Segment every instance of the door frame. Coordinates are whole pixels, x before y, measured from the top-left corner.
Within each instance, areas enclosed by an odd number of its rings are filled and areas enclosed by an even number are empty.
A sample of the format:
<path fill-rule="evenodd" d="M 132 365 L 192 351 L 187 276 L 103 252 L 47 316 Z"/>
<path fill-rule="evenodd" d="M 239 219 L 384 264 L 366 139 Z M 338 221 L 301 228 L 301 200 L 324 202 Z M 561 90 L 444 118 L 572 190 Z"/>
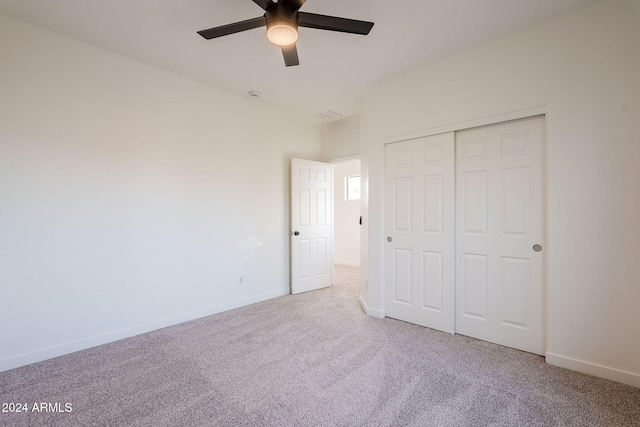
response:
<path fill-rule="evenodd" d="M 335 265 L 334 261 L 335 257 L 335 217 L 334 212 L 335 204 L 333 199 L 335 196 L 334 188 L 335 184 L 334 167 L 337 164 L 355 161 L 361 162 L 361 155 L 356 155 L 352 156 L 338 158 L 327 161 L 318 161 L 320 162 L 330 164 L 330 173 L 332 197 L 331 201 L 330 216 L 331 255 L 330 259 L 331 265 L 331 273 L 332 281 L 335 276 Z M 289 269 L 289 292 L 291 293 L 293 277 L 292 270 L 292 240 L 289 238 L 289 258 L 290 262 Z M 288 227 L 288 236 L 292 231 L 292 223 L 291 212 L 293 201 L 290 199 L 289 206 L 290 217 Z M 289 178 L 291 175 L 292 163 L 290 159 L 289 164 Z M 360 255 L 360 268 L 362 268 L 362 248 L 361 246 Z M 291 182 L 287 191 L 291 192 Z M 360 207 L 361 215 L 363 210 L 361 202 Z M 360 234 L 362 237 L 363 230 L 361 227 Z"/>
<path fill-rule="evenodd" d="M 496 125 L 506 122 L 540 116 L 544 117 L 544 128 L 543 132 L 544 140 L 542 144 L 542 203 L 543 239 L 545 246 L 543 257 L 542 278 L 543 308 L 543 329 L 545 348 L 548 349 L 548 262 L 549 258 L 548 225 L 548 170 L 549 120 L 549 107 L 545 105 L 481 118 L 423 130 L 393 135 L 383 138 L 379 150 L 383 153 L 380 158 L 384 159 L 385 146 L 392 143 L 451 132 L 456 132 L 483 126 Z M 378 274 L 380 279 L 381 303 L 379 317 L 385 317 L 386 292 L 387 290 L 384 282 L 385 272 L 384 263 L 380 263 Z M 379 179 L 381 183 L 380 194 L 380 200 L 384 200 L 387 190 L 384 185 L 386 173 L 386 168 L 383 160 Z M 384 239 L 384 230 L 385 218 L 387 214 L 382 205 L 381 228 L 378 237 Z M 382 259 L 386 250 L 384 243 L 382 241 Z M 454 280 L 454 292 L 458 291 Z M 455 333 L 455 316 L 454 318 L 454 335 Z"/>

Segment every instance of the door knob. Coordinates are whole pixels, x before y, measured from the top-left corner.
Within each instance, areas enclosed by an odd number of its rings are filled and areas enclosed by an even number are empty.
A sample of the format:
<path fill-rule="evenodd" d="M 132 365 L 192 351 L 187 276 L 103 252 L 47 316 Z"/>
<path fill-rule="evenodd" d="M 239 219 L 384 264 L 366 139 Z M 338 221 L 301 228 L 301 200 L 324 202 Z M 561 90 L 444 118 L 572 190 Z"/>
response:
<path fill-rule="evenodd" d="M 294 231 L 293 234 L 293 235 L 298 236 L 300 233 L 298 231 Z"/>
<path fill-rule="evenodd" d="M 387 237 L 387 241 L 390 242 L 392 242 L 392 237 Z"/>
<path fill-rule="evenodd" d="M 533 246 L 533 250 L 536 252 L 540 252 L 542 250 L 542 246 L 539 244 L 534 244 Z"/>

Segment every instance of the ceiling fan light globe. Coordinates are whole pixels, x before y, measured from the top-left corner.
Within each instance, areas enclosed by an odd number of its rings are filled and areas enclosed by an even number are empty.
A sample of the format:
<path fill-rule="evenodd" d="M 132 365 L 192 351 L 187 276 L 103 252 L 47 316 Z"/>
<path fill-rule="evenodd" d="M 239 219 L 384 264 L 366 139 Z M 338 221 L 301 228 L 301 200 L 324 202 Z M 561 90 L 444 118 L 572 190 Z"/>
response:
<path fill-rule="evenodd" d="M 298 33 L 296 29 L 290 25 L 288 25 L 285 23 L 274 23 L 268 27 L 267 32 L 267 37 L 270 42 L 278 46 L 288 46 L 293 44 L 297 41 L 298 37 Z"/>

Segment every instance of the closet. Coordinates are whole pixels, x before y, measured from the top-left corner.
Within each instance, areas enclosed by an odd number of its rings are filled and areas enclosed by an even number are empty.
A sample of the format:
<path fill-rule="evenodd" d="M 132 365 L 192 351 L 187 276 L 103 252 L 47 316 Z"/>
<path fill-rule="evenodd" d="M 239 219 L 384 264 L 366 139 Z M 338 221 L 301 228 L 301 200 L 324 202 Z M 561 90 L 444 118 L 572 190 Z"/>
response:
<path fill-rule="evenodd" d="M 530 118 L 392 143 L 385 146 L 384 226 L 385 230 L 384 265 L 385 315 L 446 332 L 462 334 L 537 354 L 545 354 L 544 318 L 544 168 L 544 116 Z"/>

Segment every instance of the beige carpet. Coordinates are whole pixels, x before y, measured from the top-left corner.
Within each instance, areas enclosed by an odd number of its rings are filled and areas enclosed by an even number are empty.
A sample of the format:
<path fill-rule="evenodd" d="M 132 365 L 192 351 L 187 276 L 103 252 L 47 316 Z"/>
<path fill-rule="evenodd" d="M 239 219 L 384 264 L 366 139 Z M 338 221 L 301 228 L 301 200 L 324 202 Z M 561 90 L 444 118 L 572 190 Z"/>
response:
<path fill-rule="evenodd" d="M 338 266 L 333 288 L 292 296 L 287 296 L 6 372 L 0 373 L 0 402 L 28 403 L 29 413 L 0 413 L 1 426 L 557 426 L 640 426 L 640 389 L 549 366 L 541 357 L 465 337 L 449 335 L 391 319 L 377 319 L 364 315 L 357 301 L 358 269 Z M 65 403 L 71 404 L 71 412 L 32 412 L 33 403 L 52 403 L 48 409 L 64 408 Z"/>

